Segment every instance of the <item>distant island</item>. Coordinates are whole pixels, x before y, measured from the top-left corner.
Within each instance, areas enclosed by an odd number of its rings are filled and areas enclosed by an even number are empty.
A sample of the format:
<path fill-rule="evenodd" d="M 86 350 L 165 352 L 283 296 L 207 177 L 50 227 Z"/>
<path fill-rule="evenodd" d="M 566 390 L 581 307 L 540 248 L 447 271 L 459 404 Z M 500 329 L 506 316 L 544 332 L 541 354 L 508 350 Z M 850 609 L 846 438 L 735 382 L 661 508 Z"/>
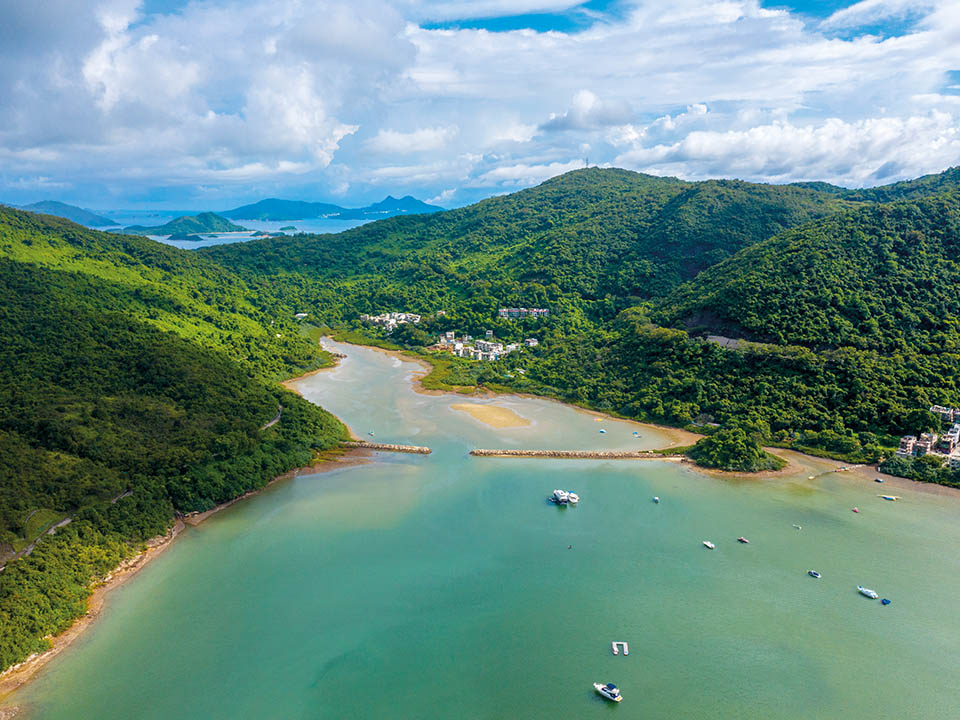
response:
<path fill-rule="evenodd" d="M 119 225 L 115 221 L 82 208 L 57 201 L 41 201 L 19 208 L 27 211 L 51 215 L 64 218 L 89 227 L 113 227 Z"/>
<path fill-rule="evenodd" d="M 237 220 L 281 221 L 325 218 L 344 220 L 372 220 L 401 215 L 428 214 L 443 211 L 441 207 L 425 203 L 411 196 L 399 198 L 388 196 L 382 201 L 365 207 L 352 209 L 328 203 L 298 201 L 278 199 L 267 199 L 220 213 L 224 217 Z"/>
<path fill-rule="evenodd" d="M 126 234 L 139 235 L 170 236 L 177 236 L 175 239 L 198 240 L 203 238 L 189 236 L 204 233 L 245 232 L 249 229 L 236 225 L 211 211 L 193 216 L 183 216 L 175 219 L 163 225 L 155 226 L 148 226 L 136 225 L 127 227 L 122 231 Z"/>

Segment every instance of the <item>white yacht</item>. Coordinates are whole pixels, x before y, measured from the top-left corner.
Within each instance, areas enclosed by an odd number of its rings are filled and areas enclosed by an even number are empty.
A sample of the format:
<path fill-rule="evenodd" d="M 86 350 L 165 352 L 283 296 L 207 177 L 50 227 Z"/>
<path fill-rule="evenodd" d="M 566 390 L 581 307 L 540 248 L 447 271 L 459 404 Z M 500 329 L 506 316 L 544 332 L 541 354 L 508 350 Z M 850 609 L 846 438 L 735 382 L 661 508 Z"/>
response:
<path fill-rule="evenodd" d="M 549 501 L 559 505 L 565 505 L 569 503 L 569 492 L 559 489 L 555 489 L 552 494 L 548 499 Z"/>
<path fill-rule="evenodd" d="M 871 589 L 862 586 L 858 586 L 858 592 L 868 598 L 873 599 L 878 599 L 879 596 L 877 592 Z"/>
<path fill-rule="evenodd" d="M 716 548 L 715 544 L 710 541 L 706 540 L 705 539 L 702 543 L 705 547 L 712 550 Z"/>
<path fill-rule="evenodd" d="M 592 684 L 598 693 L 605 698 L 614 702 L 621 702 L 622 696 L 618 688 L 612 683 L 603 684 L 597 683 Z"/>
<path fill-rule="evenodd" d="M 579 496 L 575 493 L 570 490 L 567 494 L 569 504 L 576 505 L 579 501 Z"/>

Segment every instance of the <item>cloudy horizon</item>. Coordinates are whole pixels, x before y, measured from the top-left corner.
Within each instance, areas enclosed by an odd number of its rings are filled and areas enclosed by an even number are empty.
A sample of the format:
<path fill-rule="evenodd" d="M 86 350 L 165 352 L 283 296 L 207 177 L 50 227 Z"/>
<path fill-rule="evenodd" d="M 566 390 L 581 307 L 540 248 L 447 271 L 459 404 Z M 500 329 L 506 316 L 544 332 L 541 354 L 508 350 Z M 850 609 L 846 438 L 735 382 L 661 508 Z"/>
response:
<path fill-rule="evenodd" d="M 816 180 L 854 187 L 889 183 L 960 165 L 960 4 L 946 0 L 787 0 L 675 0 L 669 3 L 634 0 L 399 0 L 326 0 L 49 0 L 41 4 L 0 0 L 0 93 L 0 202 L 22 203 L 55 198 L 98 210 L 137 208 L 223 209 L 267 197 L 328 201 L 350 206 L 408 194 L 449 208 L 525 187 L 589 163 L 696 180 L 717 176 L 779 183 Z"/>

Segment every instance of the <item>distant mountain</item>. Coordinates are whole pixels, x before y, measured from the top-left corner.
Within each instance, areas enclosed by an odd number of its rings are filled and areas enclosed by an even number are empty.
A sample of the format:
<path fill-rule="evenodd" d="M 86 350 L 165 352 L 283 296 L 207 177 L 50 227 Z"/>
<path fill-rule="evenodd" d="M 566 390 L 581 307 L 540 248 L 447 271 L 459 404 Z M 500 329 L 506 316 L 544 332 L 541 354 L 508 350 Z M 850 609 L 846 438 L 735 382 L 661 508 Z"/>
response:
<path fill-rule="evenodd" d="M 330 215 L 338 216 L 347 210 L 339 206 L 327 203 L 296 201 L 277 199 L 267 199 L 221 213 L 223 217 L 234 219 L 241 219 L 267 221 L 277 221 L 311 219 L 318 218 Z"/>
<path fill-rule="evenodd" d="M 82 208 L 57 201 L 42 201 L 21 207 L 25 210 L 65 218 L 82 225 L 93 227 L 109 227 L 119 225 L 114 220 L 98 215 Z"/>
<path fill-rule="evenodd" d="M 407 196 L 398 199 L 388 195 L 384 200 L 362 208 L 346 208 L 329 203 L 268 199 L 221 213 L 224 218 L 271 221 L 307 220 L 327 217 L 334 219 L 365 219 L 374 220 L 399 215 L 428 214 L 443 210 L 443 208 L 425 203 L 411 196 Z"/>
<path fill-rule="evenodd" d="M 171 235 L 182 236 L 201 233 L 242 232 L 249 230 L 241 226 L 235 225 L 228 220 L 214 213 L 208 212 L 193 216 L 182 216 L 160 226 L 149 226 L 135 225 L 124 228 L 123 233 L 134 235 L 154 235 L 158 236 Z"/>

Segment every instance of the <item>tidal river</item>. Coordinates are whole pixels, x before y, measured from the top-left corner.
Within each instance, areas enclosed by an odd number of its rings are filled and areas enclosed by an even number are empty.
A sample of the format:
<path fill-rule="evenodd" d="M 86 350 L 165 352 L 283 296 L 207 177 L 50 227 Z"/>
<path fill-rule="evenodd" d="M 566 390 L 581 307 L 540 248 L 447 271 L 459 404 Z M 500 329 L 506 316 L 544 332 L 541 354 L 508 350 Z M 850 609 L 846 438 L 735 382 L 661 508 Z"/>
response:
<path fill-rule="evenodd" d="M 540 400 L 510 397 L 489 400 L 417 394 L 411 381 L 419 367 L 369 349 L 330 344 L 348 356 L 338 368 L 300 380 L 299 391 L 341 417 L 361 437 L 433 447 L 433 455 L 377 455 L 367 464 L 287 480 L 185 532 L 173 547 L 110 596 L 103 618 L 14 700 L 42 720 L 389 718 L 571 718 L 718 719 L 955 718 L 960 716 L 960 620 L 960 500 L 905 488 L 899 502 L 883 502 L 870 478 L 833 474 L 806 478 L 836 464 L 811 461 L 794 476 L 762 481 L 719 479 L 667 461 L 587 461 L 468 457 L 471 447 L 645 449 L 667 444 L 659 432 Z M 529 424 L 497 429 L 453 404 L 495 404 L 527 420 Z M 545 503 L 553 488 L 574 489 L 582 499 L 575 509 Z M 593 681 L 618 684 L 625 700 L 616 706 L 593 693 Z M 859 583 L 892 600 L 886 607 L 857 594 Z M 628 641 L 630 656 L 612 656 L 610 641 Z"/>

